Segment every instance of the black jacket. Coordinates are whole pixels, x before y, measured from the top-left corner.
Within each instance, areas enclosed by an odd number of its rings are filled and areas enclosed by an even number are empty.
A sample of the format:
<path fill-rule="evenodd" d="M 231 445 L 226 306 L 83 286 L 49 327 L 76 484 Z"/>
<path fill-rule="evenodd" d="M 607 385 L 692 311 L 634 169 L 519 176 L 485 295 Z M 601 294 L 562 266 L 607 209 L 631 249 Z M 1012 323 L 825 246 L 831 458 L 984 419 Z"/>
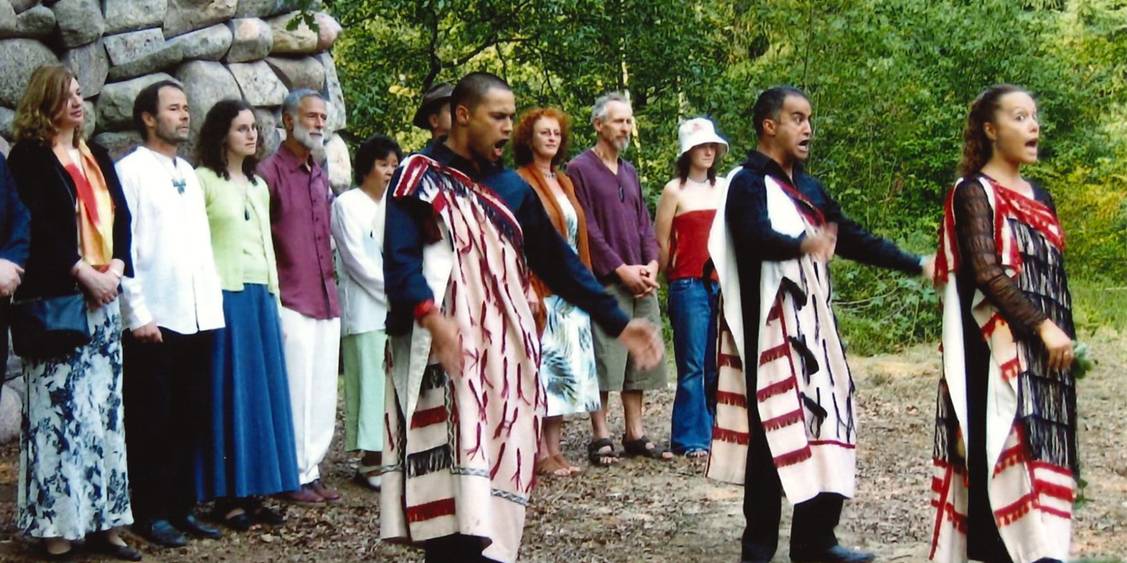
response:
<path fill-rule="evenodd" d="M 19 196 L 15 182 L 11 175 L 5 158 L 0 155 L 0 258 L 5 259 L 22 266 L 26 263 L 28 251 L 29 240 L 28 225 L 29 219 L 27 210 Z"/>
<path fill-rule="evenodd" d="M 800 163 L 793 168 L 794 179 L 789 178 L 777 162 L 760 152 L 751 151 L 742 166 L 742 170 L 733 177 L 728 188 L 725 218 L 733 241 L 741 287 L 746 353 L 755 354 L 758 346 L 759 288 L 762 263 L 766 261 L 784 261 L 799 258 L 802 237 L 791 237 L 773 230 L 768 216 L 765 177 L 769 176 L 793 186 L 824 214 L 826 222 L 838 223 L 836 254 L 861 263 L 917 275 L 922 271 L 919 257 L 903 251 L 890 241 L 873 235 L 844 215 L 840 206 L 816 179 L 806 174 Z"/>
<path fill-rule="evenodd" d="M 31 244 L 23 281 L 17 291 L 16 300 L 76 293 L 76 280 L 69 272 L 80 259 L 76 213 L 76 188 L 68 173 L 47 144 L 34 141 L 20 141 L 14 145 L 9 155 L 9 164 L 23 201 L 30 213 Z M 113 244 L 113 258 L 124 261 L 126 276 L 132 276 L 131 247 L 131 216 L 112 160 L 104 149 L 96 145 L 89 146 L 103 174 L 114 205 Z"/>

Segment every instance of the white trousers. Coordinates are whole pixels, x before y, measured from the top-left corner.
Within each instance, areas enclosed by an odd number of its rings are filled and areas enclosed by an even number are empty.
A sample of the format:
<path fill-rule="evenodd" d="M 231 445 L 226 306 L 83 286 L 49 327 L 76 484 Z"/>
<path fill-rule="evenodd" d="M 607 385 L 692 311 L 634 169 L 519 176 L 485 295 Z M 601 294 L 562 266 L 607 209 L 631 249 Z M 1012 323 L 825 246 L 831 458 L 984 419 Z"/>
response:
<path fill-rule="evenodd" d="M 285 307 L 280 307 L 280 316 L 293 419 L 300 484 L 307 484 L 319 478 L 319 464 L 327 455 L 333 436 L 336 417 L 340 318 L 324 320 L 311 318 Z"/>

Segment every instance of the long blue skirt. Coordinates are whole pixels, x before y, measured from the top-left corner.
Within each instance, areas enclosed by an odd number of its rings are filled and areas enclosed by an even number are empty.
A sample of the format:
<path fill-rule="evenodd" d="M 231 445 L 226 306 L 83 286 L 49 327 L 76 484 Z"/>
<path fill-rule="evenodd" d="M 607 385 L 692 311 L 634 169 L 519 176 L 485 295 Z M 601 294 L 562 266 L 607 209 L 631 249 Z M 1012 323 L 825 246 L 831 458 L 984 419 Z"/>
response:
<path fill-rule="evenodd" d="M 210 393 L 213 407 L 203 446 L 195 462 L 196 490 L 199 501 L 223 497 L 242 497 L 274 494 L 299 488 L 294 435 L 288 386 L 276 300 L 262 284 L 246 284 L 243 291 L 223 291 L 223 307 L 227 326 L 218 332 L 214 344 Z"/>

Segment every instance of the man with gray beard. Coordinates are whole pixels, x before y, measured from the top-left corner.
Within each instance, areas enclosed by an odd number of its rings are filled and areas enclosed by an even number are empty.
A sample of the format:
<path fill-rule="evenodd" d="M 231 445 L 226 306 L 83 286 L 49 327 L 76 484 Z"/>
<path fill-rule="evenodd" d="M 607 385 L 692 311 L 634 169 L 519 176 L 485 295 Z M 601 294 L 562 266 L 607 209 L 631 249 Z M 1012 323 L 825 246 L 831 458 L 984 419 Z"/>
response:
<path fill-rule="evenodd" d="M 656 291 L 658 287 L 658 247 L 651 219 L 635 168 L 620 155 L 628 148 L 634 124 L 631 104 L 625 95 L 615 92 L 599 97 L 592 108 L 592 123 L 597 133 L 597 144 L 568 163 L 567 172 L 575 187 L 576 194 L 586 216 L 593 273 L 617 299 L 620 307 L 633 319 L 646 319 L 660 327 L 661 322 Z M 664 363 L 660 362 L 648 369 L 640 369 L 631 362 L 623 345 L 597 327 L 593 326 L 594 351 L 600 387 L 601 409 L 591 413 L 593 438 L 588 447 L 588 461 L 597 466 L 610 466 L 618 460 L 610 438 L 606 418 L 609 391 L 620 391 L 626 427 L 622 443 L 626 455 L 638 455 L 660 460 L 670 460 L 672 454 L 646 436 L 643 427 L 643 391 L 665 389 L 666 377 Z"/>
<path fill-rule="evenodd" d="M 324 130 L 327 117 L 327 101 L 315 90 L 297 89 L 286 96 L 282 110 L 286 138 L 274 154 L 259 164 L 258 173 L 266 180 L 270 193 L 270 213 L 281 298 L 280 318 L 294 424 L 300 489 L 288 494 L 289 501 L 308 504 L 340 501 L 340 494 L 320 481 L 319 466 L 331 444 L 335 421 L 340 325 L 340 310 L 333 271 L 330 225 L 332 195 L 327 175 L 315 156 L 324 148 Z"/>

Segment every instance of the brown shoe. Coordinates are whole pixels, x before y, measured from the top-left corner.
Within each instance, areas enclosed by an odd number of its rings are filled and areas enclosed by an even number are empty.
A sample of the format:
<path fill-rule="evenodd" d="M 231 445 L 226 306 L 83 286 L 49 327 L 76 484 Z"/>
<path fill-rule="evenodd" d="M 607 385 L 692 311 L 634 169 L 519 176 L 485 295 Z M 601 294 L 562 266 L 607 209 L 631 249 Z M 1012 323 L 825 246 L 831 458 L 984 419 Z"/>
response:
<path fill-rule="evenodd" d="M 333 503 L 341 501 L 341 496 L 338 491 L 327 486 L 319 479 L 318 479 L 307 485 L 310 490 L 322 498 L 326 502 Z"/>
<path fill-rule="evenodd" d="M 326 499 L 316 492 L 313 488 L 311 484 L 307 484 L 294 491 L 285 493 L 280 497 L 287 501 L 299 504 L 317 505 L 325 503 Z"/>

